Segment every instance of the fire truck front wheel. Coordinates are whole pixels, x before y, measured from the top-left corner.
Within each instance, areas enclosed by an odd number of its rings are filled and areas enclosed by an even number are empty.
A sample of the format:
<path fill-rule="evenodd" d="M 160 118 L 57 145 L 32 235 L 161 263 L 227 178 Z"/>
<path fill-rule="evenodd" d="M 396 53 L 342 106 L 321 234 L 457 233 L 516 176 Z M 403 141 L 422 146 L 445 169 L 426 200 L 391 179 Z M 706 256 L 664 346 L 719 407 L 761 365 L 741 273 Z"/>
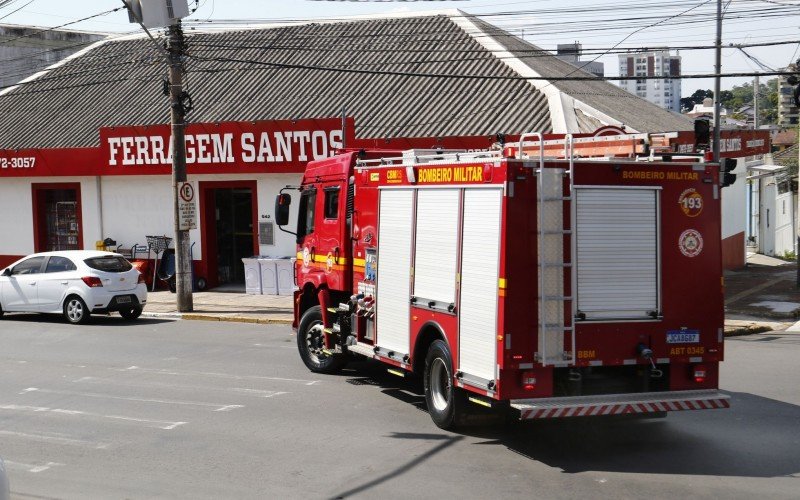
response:
<path fill-rule="evenodd" d="M 424 391 L 429 414 L 436 425 L 443 429 L 449 429 L 459 426 L 465 414 L 464 396 L 459 389 L 453 385 L 453 363 L 447 344 L 441 340 L 436 340 L 431 345 L 426 356 L 424 376 Z"/>
<path fill-rule="evenodd" d="M 312 372 L 321 373 L 334 373 L 340 370 L 347 362 L 346 356 L 342 354 L 325 354 L 324 349 L 324 337 L 321 307 L 317 305 L 310 308 L 303 314 L 298 328 L 297 339 L 299 353 L 304 363 Z"/>

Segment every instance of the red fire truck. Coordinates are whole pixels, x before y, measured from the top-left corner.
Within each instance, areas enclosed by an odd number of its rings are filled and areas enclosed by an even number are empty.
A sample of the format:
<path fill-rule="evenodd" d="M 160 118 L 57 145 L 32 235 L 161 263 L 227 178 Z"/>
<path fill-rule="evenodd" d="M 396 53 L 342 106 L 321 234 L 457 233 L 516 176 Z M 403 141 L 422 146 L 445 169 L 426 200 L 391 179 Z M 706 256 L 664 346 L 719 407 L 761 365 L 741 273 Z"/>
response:
<path fill-rule="evenodd" d="M 459 426 L 479 407 L 498 408 L 524 419 L 630 414 L 664 415 L 668 411 L 728 408 L 727 396 L 718 391 L 718 367 L 723 358 L 723 300 L 719 165 L 697 156 L 657 155 L 659 139 L 649 134 L 553 140 L 532 133 L 496 151 L 472 152 L 412 151 L 394 152 L 351 151 L 308 164 L 300 189 L 296 236 L 298 245 L 294 315 L 300 356 L 311 372 L 333 373 L 356 355 L 379 360 L 395 375 L 421 374 L 429 413 L 439 428 Z M 275 200 L 278 226 L 287 226 L 291 196 L 284 191 Z"/>

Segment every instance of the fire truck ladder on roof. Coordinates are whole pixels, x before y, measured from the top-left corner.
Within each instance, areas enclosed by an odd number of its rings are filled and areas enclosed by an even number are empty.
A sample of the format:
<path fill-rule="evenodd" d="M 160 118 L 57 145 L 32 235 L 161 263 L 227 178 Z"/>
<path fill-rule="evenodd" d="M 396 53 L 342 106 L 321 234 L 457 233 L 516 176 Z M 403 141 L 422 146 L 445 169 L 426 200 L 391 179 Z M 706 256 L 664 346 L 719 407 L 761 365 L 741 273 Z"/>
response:
<path fill-rule="evenodd" d="M 538 278 L 538 341 L 536 360 L 544 366 L 550 365 L 561 366 L 574 365 L 575 359 L 574 299 L 566 290 L 565 277 L 567 272 L 571 272 L 570 288 L 574 290 L 574 274 L 573 266 L 575 251 L 574 238 L 570 239 L 570 251 L 569 260 L 564 259 L 565 238 L 571 234 L 571 223 L 565 229 L 564 212 L 565 201 L 570 203 L 570 212 L 574 214 L 573 186 L 574 152 L 572 135 L 567 135 L 563 142 L 564 156 L 569 159 L 568 168 L 545 168 L 545 147 L 542 134 L 524 134 L 520 139 L 518 158 L 522 158 L 523 145 L 527 136 L 538 138 L 539 152 L 538 167 L 535 171 L 537 176 Z M 569 346 L 564 345 L 569 337 Z M 563 182 L 566 175 L 568 182 Z"/>

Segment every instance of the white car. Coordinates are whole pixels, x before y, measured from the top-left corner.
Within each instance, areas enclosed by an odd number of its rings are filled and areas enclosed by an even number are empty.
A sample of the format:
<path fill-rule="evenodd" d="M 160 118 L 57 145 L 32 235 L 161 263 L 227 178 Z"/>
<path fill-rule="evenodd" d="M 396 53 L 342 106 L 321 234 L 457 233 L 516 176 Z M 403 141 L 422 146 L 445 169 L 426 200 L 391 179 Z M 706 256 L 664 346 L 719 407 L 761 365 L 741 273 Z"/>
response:
<path fill-rule="evenodd" d="M 147 300 L 147 291 L 144 278 L 123 256 L 115 253 L 98 251 L 62 251 L 33 254 L 18 261 L 0 272 L 0 317 L 6 312 L 30 312 L 62 314 L 71 324 L 85 324 L 92 314 L 104 314 L 117 311 L 124 318 L 132 320 L 140 316 Z"/>

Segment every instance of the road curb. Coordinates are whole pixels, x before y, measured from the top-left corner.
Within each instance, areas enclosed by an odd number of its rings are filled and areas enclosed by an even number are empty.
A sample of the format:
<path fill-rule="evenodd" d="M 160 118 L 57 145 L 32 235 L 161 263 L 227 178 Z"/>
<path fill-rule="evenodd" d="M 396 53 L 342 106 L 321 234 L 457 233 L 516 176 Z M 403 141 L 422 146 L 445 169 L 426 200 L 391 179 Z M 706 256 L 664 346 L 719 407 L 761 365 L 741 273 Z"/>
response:
<path fill-rule="evenodd" d="M 140 316 L 144 318 L 161 319 L 174 319 L 176 320 L 181 319 L 182 315 L 181 313 L 173 312 L 164 313 L 158 312 L 143 312 Z"/>
<path fill-rule="evenodd" d="M 763 333 L 773 331 L 773 328 L 768 326 L 754 325 L 748 326 L 735 328 L 724 332 L 725 337 L 732 337 L 749 335 L 754 334 Z"/>
<path fill-rule="evenodd" d="M 182 319 L 186 320 L 203 321 L 235 322 L 239 323 L 260 324 L 281 324 L 292 325 L 292 319 L 273 318 L 260 318 L 237 316 L 218 316 L 212 315 L 188 313 L 190 314 L 182 314 Z"/>

